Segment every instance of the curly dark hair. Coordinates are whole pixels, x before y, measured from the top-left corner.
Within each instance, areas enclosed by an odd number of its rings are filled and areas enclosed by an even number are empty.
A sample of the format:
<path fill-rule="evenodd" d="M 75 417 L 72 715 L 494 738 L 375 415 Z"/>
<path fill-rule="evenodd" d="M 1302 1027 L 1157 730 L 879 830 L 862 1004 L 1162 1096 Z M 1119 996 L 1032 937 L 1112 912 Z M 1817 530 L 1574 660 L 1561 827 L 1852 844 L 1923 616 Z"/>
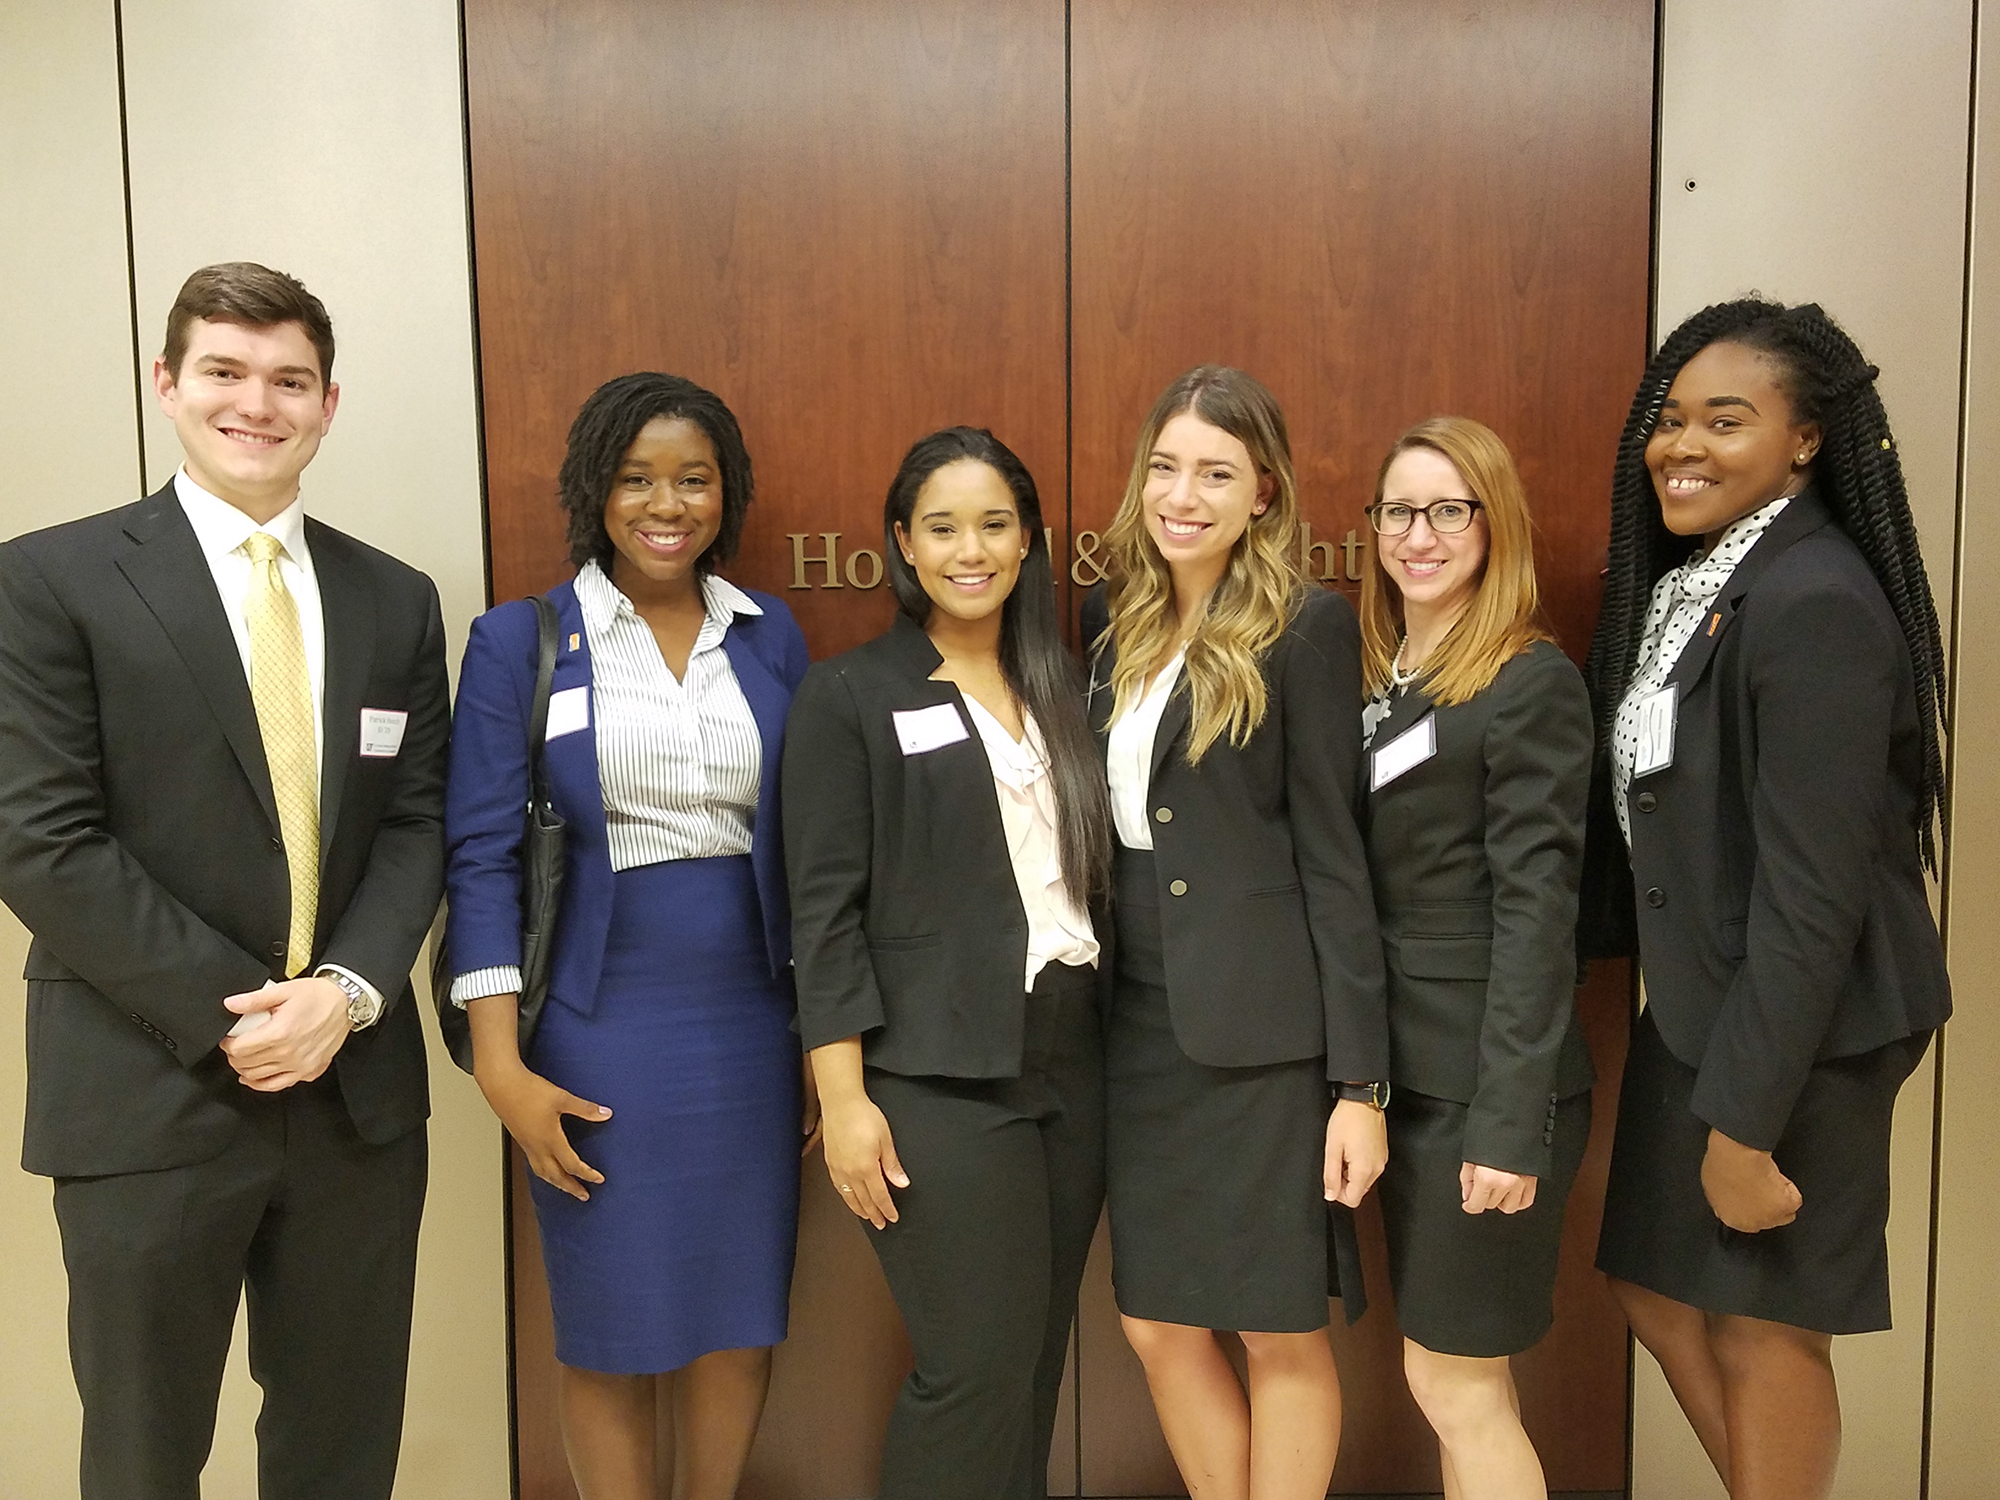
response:
<path fill-rule="evenodd" d="M 752 467 L 736 418 L 720 397 L 684 377 L 652 372 L 639 372 L 616 377 L 597 388 L 583 404 L 570 428 L 566 454 L 559 472 L 559 500 L 568 517 L 567 536 L 572 564 L 578 567 L 595 560 L 608 574 L 614 550 L 602 520 L 618 469 L 642 429 L 655 417 L 680 418 L 694 423 L 710 439 L 721 474 L 723 507 L 718 535 L 695 562 L 699 572 L 710 573 L 735 555 L 754 490 Z"/>
<path fill-rule="evenodd" d="M 1899 621 L 1914 673 L 1921 727 L 1924 783 L 1918 839 L 1926 869 L 1938 868 L 1933 822 L 1942 828 L 1947 798 L 1940 743 L 1949 723 L 1946 661 L 1939 622 L 1914 527 L 1897 448 L 1874 383 L 1877 373 L 1845 331 L 1815 303 L 1792 307 L 1754 297 L 1709 306 L 1685 321 L 1665 340 L 1644 373 L 1619 442 L 1613 479 L 1610 552 L 1602 607 L 1586 666 L 1602 746 L 1607 744 L 1618 704 L 1634 673 L 1652 590 L 1661 576 L 1688 558 L 1693 542 L 1667 531 L 1644 456 L 1673 380 L 1695 353 L 1716 342 L 1736 343 L 1770 357 L 1798 422 L 1817 424 L 1824 435 L 1812 465 L 1812 487 L 1869 563 Z"/>

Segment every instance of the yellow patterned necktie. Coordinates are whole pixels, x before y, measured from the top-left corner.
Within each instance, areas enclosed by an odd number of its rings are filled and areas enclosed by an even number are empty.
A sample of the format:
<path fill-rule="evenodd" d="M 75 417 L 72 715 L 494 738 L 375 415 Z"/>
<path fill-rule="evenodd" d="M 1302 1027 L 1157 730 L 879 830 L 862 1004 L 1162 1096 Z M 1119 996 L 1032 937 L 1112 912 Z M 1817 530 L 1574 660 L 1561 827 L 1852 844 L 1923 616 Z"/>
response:
<path fill-rule="evenodd" d="M 276 537 L 261 531 L 252 534 L 242 545 L 252 564 L 245 609 L 251 656 L 250 688 L 270 774 L 290 879 L 291 905 L 285 973 L 289 978 L 302 972 L 310 960 L 317 910 L 319 849 L 318 772 L 310 681 L 296 602 L 276 566 L 283 548 Z"/>

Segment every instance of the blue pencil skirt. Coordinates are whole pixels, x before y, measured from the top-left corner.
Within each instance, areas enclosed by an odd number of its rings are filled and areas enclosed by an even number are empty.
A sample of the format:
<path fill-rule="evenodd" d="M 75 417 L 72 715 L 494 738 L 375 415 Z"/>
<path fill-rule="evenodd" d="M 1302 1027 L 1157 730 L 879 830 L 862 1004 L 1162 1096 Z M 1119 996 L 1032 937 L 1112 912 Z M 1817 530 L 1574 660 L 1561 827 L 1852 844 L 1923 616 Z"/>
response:
<path fill-rule="evenodd" d="M 624 1375 L 672 1371 L 711 1351 L 774 1345 L 785 1338 L 798 1209 L 802 1065 L 789 984 L 771 978 L 751 860 L 738 856 L 668 861 L 617 873 L 612 917 L 594 1013 L 587 1016 L 550 998 L 530 1050 L 529 1067 L 560 1086 L 614 1112 L 604 1123 L 564 1118 L 575 1151 L 607 1178 L 584 1203 L 530 1177 L 553 1308 L 557 1359 L 571 1367 Z"/>

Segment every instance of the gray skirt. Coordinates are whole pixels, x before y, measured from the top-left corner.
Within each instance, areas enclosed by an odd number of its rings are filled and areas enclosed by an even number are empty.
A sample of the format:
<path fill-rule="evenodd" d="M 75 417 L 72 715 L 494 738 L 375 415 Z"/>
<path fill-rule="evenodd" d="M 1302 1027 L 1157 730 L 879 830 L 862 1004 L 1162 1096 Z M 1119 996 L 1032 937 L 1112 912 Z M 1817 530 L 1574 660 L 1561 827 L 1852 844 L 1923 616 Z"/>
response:
<path fill-rule="evenodd" d="M 1236 1331 L 1311 1332 L 1327 1326 L 1330 1295 L 1351 1288 L 1350 1320 L 1359 1316 L 1361 1284 L 1351 1216 L 1344 1208 L 1330 1213 L 1322 1189 L 1324 1136 L 1331 1098 L 1319 1059 L 1248 1068 L 1210 1067 L 1189 1059 L 1174 1036 L 1162 963 L 1157 887 L 1151 852 L 1119 849 L 1116 982 L 1106 1044 L 1107 1191 L 1116 1301 L 1123 1314 L 1154 1321 Z"/>

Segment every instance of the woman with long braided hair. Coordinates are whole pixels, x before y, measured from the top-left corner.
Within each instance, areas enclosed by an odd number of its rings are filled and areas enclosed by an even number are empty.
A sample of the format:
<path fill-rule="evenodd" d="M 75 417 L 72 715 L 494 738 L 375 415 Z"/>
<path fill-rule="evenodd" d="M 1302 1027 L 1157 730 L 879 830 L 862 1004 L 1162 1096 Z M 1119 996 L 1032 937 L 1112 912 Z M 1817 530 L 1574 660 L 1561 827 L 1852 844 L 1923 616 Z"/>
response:
<path fill-rule="evenodd" d="M 1943 954 L 1925 890 L 1944 796 L 1940 739 L 1948 712 L 1940 631 L 1874 369 L 1822 309 L 1747 300 L 1709 306 L 1672 333 L 1646 371 L 1620 444 L 1613 490 L 1611 567 L 1589 667 L 1607 797 L 1599 852 L 1630 853 L 1627 930 L 1635 930 L 1645 996 L 1628 1055 L 1598 1259 L 1640 1340 L 1653 1352 L 1734 1500 L 1825 1496 L 1832 1487 L 1841 1431 L 1830 1335 L 1888 1328 L 1888 1155 L 1893 1101 L 1951 1008 Z"/>

